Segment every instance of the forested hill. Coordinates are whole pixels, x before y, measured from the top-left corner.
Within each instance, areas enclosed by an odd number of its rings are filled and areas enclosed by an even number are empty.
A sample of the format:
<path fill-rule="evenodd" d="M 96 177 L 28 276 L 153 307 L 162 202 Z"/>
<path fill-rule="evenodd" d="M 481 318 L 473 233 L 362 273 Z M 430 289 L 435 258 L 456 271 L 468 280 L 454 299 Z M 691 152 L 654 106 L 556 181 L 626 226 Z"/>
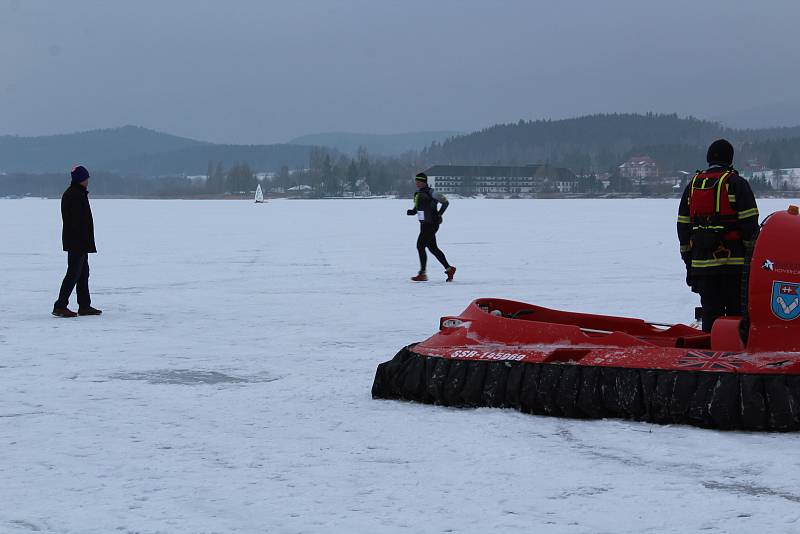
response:
<path fill-rule="evenodd" d="M 678 169 L 693 169 L 705 163 L 705 152 L 709 142 L 721 137 L 729 138 L 739 150 L 736 161 L 757 158 L 766 164 L 767 160 L 780 161 L 782 165 L 800 165 L 800 127 L 741 130 L 727 128 L 718 123 L 691 118 L 682 118 L 675 114 L 600 114 L 571 119 L 527 121 L 493 126 L 471 134 L 452 138 L 440 144 L 434 143 L 422 153 L 423 160 L 430 163 L 491 164 L 495 163 L 508 164 L 547 163 L 570 168 L 577 171 L 582 169 L 607 170 L 615 167 L 632 155 L 647 154 L 667 168 Z"/>
<path fill-rule="evenodd" d="M 0 136 L 0 172 L 15 173 L 66 173 L 75 163 L 84 163 L 93 171 L 109 171 L 125 175 L 157 176 L 179 174 L 204 174 L 210 162 L 221 163 L 227 167 L 239 163 L 249 164 L 255 171 L 277 171 L 284 165 L 293 168 L 302 168 L 307 165 L 311 147 L 285 144 L 263 145 L 230 145 L 209 143 L 163 133 L 136 126 L 127 126 L 119 128 L 37 137 Z"/>
<path fill-rule="evenodd" d="M 76 163 L 84 162 L 104 165 L 110 162 L 158 152 L 168 152 L 207 144 L 202 142 L 158 132 L 135 126 L 125 126 L 120 128 L 97 130 L 67 134 L 35 137 L 0 136 L 0 171 L 15 172 L 54 172 L 67 170 Z"/>

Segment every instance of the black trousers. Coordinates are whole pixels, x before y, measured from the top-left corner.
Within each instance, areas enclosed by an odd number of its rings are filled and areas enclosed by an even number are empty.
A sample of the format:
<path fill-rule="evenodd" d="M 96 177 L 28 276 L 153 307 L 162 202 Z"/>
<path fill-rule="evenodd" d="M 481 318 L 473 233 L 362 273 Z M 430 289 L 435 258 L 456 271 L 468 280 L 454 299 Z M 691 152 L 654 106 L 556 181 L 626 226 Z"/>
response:
<path fill-rule="evenodd" d="M 436 240 L 436 233 L 439 228 L 439 224 L 433 223 L 420 223 L 420 233 L 417 242 L 417 247 L 420 263 L 420 272 L 426 272 L 427 258 L 426 249 L 429 250 L 446 269 L 450 267 L 443 252 L 438 247 Z"/>
<path fill-rule="evenodd" d="M 742 285 L 742 272 L 729 273 L 700 276 L 696 278 L 695 285 L 700 295 L 702 310 L 702 330 L 710 333 L 714 321 L 720 317 L 730 315 L 742 315 L 741 291 Z"/>
<path fill-rule="evenodd" d="M 89 266 L 87 253 L 80 253 L 68 252 L 68 265 L 66 274 L 61 285 L 58 299 L 53 306 L 56 308 L 67 308 L 69 297 L 77 285 L 77 301 L 80 308 L 89 307 L 91 303 L 88 281 L 89 279 Z"/>

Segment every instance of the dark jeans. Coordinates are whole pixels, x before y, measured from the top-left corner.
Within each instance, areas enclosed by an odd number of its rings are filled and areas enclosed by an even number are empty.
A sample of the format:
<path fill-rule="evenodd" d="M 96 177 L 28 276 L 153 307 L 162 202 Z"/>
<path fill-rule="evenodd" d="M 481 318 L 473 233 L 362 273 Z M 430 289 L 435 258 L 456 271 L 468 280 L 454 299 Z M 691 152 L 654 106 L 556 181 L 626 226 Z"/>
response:
<path fill-rule="evenodd" d="M 426 247 L 447 270 L 450 267 L 443 252 L 438 248 L 436 240 L 436 233 L 439 228 L 439 224 L 420 223 L 420 233 L 417 242 L 417 247 L 420 263 L 420 272 L 426 272 L 427 258 Z"/>
<path fill-rule="evenodd" d="M 710 332 L 714 322 L 719 317 L 731 315 L 742 315 L 741 291 L 742 277 L 740 272 L 717 275 L 709 275 L 697 277 L 696 286 L 700 295 L 702 310 L 702 329 L 706 332 Z"/>
<path fill-rule="evenodd" d="M 66 308 L 68 305 L 68 301 L 73 289 L 77 287 L 77 301 L 80 308 L 90 307 L 91 301 L 88 282 L 89 278 L 88 253 L 80 253 L 68 252 L 68 268 L 60 289 L 58 300 L 54 303 L 54 308 Z"/>

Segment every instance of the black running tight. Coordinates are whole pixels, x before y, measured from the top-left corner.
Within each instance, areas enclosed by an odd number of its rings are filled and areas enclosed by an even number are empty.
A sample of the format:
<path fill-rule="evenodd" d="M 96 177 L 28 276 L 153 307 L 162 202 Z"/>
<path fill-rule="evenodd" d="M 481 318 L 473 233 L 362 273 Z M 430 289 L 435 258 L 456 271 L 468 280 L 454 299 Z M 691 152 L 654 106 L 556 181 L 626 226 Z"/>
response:
<path fill-rule="evenodd" d="M 427 258 L 426 247 L 447 270 L 450 267 L 443 252 L 438 248 L 436 240 L 436 234 L 440 224 L 432 224 L 420 223 L 420 233 L 417 242 L 417 247 L 420 263 L 420 272 L 426 272 Z"/>

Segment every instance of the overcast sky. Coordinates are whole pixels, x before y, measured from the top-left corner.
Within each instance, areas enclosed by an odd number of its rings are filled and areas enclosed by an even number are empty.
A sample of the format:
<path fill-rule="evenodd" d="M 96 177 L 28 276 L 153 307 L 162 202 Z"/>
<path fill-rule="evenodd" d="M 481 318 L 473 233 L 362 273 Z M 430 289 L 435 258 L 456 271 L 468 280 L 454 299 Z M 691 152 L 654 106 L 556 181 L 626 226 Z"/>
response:
<path fill-rule="evenodd" d="M 281 143 L 301 134 L 331 131 L 386 133 L 425 130 L 475 130 L 495 123 L 548 117 L 560 118 L 595 112 L 656 111 L 718 117 L 794 99 L 800 85 L 799 2 L 793 0 L 746 2 L 715 0 L 536 1 L 360 0 L 0 0 L 0 134 L 39 135 L 133 124 L 203 140 L 242 143 Z"/>

